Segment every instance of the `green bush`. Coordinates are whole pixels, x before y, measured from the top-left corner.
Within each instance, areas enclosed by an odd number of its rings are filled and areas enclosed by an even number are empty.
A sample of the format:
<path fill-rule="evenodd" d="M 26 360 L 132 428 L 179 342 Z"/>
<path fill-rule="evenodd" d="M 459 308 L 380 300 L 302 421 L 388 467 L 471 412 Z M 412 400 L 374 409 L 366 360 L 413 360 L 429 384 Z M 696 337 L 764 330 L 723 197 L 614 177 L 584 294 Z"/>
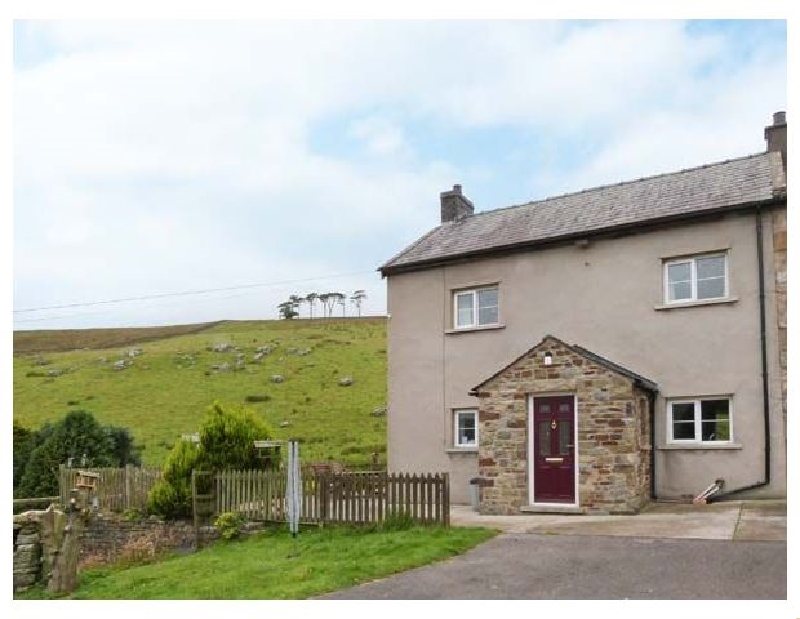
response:
<path fill-rule="evenodd" d="M 224 407 L 216 401 L 209 409 L 200 430 L 200 453 L 199 464 L 206 470 L 215 471 L 229 469 L 254 469 L 263 466 L 258 458 L 258 452 L 252 443 L 256 440 L 265 440 L 270 438 L 273 433 L 269 426 L 250 410 L 243 407 L 233 406 Z"/>
<path fill-rule="evenodd" d="M 149 513 L 172 519 L 189 517 L 192 513 L 191 496 L 191 471 L 196 468 L 200 452 L 198 445 L 189 441 L 180 441 L 173 448 L 167 458 L 163 471 L 163 479 L 152 488 L 148 496 L 147 509 Z"/>
<path fill-rule="evenodd" d="M 219 530 L 222 538 L 229 541 L 236 538 L 240 537 L 246 520 L 244 516 L 237 512 L 226 512 L 215 518 L 214 525 Z"/>
<path fill-rule="evenodd" d="M 148 513 L 155 514 L 168 519 L 175 519 L 186 518 L 191 515 L 191 495 L 190 490 L 186 488 L 184 484 L 172 485 L 163 478 L 151 489 L 148 495 L 147 509 Z"/>
<path fill-rule="evenodd" d="M 240 407 L 224 407 L 216 402 L 209 408 L 199 433 L 200 442 L 181 441 L 174 446 L 167 458 L 163 471 L 163 480 L 151 490 L 148 500 L 148 512 L 167 518 L 179 518 L 191 515 L 191 470 L 216 471 L 230 469 L 252 469 L 264 467 L 253 444 L 254 440 L 267 440 L 272 434 L 271 428 L 250 411 Z M 210 489 L 201 485 L 209 483 L 209 477 L 204 477 L 197 489 L 202 494 Z"/>
<path fill-rule="evenodd" d="M 128 428 L 101 425 L 89 411 L 78 410 L 69 412 L 59 423 L 43 425 L 37 432 L 27 429 L 14 422 L 13 467 L 14 498 L 28 498 L 54 495 L 58 493 L 58 481 L 57 476 L 59 465 L 67 462 L 69 457 L 78 462 L 86 455 L 86 466 L 99 467 L 107 466 L 117 467 L 129 464 L 140 465 L 141 459 Z"/>
<path fill-rule="evenodd" d="M 112 441 L 102 425 L 87 411 L 77 410 L 67 414 L 62 421 L 50 428 L 43 429 L 47 436 L 30 454 L 19 483 L 18 493 L 19 497 L 29 497 L 50 496 L 58 493 L 58 481 L 57 476 L 59 465 L 64 463 L 70 458 L 80 458 L 85 454 L 87 458 L 87 466 L 102 467 L 120 465 L 114 458 Z"/>

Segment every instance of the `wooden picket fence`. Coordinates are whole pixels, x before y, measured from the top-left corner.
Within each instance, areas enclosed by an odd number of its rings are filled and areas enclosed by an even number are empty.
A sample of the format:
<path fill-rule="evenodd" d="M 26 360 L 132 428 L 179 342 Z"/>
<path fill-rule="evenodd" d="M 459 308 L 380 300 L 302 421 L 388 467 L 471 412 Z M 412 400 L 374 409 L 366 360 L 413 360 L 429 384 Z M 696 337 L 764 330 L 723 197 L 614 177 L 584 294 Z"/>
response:
<path fill-rule="evenodd" d="M 59 471 L 59 493 L 61 505 L 69 504 L 70 491 L 73 487 L 76 473 L 82 471 L 98 473 L 99 477 L 96 495 L 98 499 L 98 505 L 101 510 L 120 512 L 130 508 L 146 509 L 148 492 L 163 477 L 160 469 L 141 468 L 128 465 L 123 468 L 71 468 L 61 465 Z"/>
<path fill-rule="evenodd" d="M 359 525 L 383 522 L 390 514 L 405 515 L 417 523 L 449 525 L 449 477 L 447 473 L 427 474 L 391 474 L 383 472 L 318 472 L 306 470 L 302 475 L 302 500 L 300 522 L 307 524 L 345 523 Z M 286 472 L 249 471 L 225 471 L 214 474 L 210 493 L 198 496 L 202 506 L 195 502 L 195 513 L 206 517 L 227 512 L 242 513 L 248 520 L 281 522 L 286 520 Z"/>

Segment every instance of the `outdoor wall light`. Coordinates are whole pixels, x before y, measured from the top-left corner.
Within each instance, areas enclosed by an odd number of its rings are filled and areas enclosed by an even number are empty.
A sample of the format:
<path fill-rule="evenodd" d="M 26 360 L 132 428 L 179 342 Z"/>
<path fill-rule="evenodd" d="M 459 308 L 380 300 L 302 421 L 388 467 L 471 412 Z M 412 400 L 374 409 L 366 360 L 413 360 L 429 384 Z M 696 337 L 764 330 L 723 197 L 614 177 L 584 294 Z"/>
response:
<path fill-rule="evenodd" d="M 547 351 L 544 355 L 544 363 L 547 367 L 548 366 L 552 365 L 552 353 Z"/>

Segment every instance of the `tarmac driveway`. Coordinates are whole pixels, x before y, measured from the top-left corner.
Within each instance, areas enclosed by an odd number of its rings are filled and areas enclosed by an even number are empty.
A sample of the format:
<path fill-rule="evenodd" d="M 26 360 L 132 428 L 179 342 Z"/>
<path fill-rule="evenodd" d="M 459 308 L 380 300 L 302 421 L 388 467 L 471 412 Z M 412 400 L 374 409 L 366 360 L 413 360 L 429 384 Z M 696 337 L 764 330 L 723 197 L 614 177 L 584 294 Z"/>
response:
<path fill-rule="evenodd" d="M 451 524 L 458 526 L 484 526 L 501 530 L 503 534 L 456 558 L 324 596 L 334 599 L 787 599 L 786 501 L 735 501 L 706 505 L 655 503 L 637 516 L 564 516 L 558 515 L 482 516 L 462 505 L 451 509 Z"/>
<path fill-rule="evenodd" d="M 786 543 L 782 541 L 736 541 L 681 539 L 663 539 L 611 536 L 544 535 L 506 533 L 499 536 L 462 555 L 449 560 L 324 596 L 328 599 L 786 599 Z"/>

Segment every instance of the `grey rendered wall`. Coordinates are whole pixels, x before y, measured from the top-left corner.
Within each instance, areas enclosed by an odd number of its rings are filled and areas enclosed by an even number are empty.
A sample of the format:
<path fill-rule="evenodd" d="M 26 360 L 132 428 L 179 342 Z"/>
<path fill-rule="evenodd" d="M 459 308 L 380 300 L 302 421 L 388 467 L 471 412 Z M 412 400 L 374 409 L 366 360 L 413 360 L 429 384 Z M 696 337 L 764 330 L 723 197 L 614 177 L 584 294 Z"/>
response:
<path fill-rule="evenodd" d="M 721 476 L 729 489 L 760 481 L 763 473 L 763 430 L 755 223 L 754 215 L 731 215 L 718 220 L 590 243 L 585 249 L 571 245 L 397 275 L 388 277 L 389 341 L 389 433 L 388 454 L 390 470 L 451 471 L 452 502 L 469 501 L 468 479 L 477 474 L 476 453 L 448 453 L 452 445 L 452 408 L 477 406 L 477 399 L 468 395 L 469 390 L 550 333 L 604 356 L 657 382 L 661 390 L 656 407 L 656 479 L 658 496 L 671 497 L 694 495 Z M 722 249 L 729 250 L 729 287 L 734 303 L 664 310 L 655 309 L 663 302 L 662 262 L 664 258 Z M 671 449 L 666 446 L 665 398 L 711 395 L 733 394 L 733 449 Z M 451 325 L 452 289 L 499 282 L 501 329 L 446 334 Z M 761 495 L 785 495 L 785 441 L 780 411 L 780 383 L 777 359 L 773 268 L 767 259 L 769 341 L 773 420 L 773 482 Z M 765 255 L 772 256 L 770 217 L 765 216 Z"/>

